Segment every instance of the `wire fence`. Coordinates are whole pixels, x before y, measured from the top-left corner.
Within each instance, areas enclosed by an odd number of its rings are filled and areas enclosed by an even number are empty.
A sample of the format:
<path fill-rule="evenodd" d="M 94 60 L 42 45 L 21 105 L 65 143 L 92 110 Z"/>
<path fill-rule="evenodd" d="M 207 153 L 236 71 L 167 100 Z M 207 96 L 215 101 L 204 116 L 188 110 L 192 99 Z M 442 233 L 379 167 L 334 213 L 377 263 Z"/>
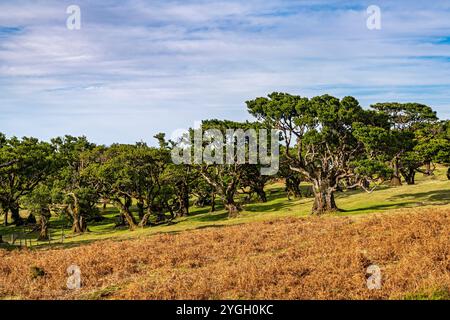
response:
<path fill-rule="evenodd" d="M 4 234 L 0 233 L 0 246 L 3 245 L 19 247 L 25 247 L 30 248 L 35 247 L 40 245 L 55 244 L 62 244 L 66 238 L 65 229 L 68 227 L 64 218 L 60 220 L 61 224 L 61 228 L 48 228 L 48 238 L 45 240 L 38 240 L 39 234 L 39 227 L 35 224 L 27 224 L 19 227 L 15 227 L 13 231 Z"/>

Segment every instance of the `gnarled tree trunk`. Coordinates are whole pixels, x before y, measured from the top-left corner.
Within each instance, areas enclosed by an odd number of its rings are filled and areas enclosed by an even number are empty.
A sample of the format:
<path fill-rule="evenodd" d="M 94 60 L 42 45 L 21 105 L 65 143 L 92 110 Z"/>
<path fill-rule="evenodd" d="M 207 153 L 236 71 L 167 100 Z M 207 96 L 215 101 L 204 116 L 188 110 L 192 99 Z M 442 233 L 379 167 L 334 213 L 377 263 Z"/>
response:
<path fill-rule="evenodd" d="M 295 177 L 287 177 L 285 181 L 286 186 L 286 190 L 288 198 L 289 201 L 290 199 L 290 195 L 292 194 L 295 198 L 299 198 L 302 196 L 301 193 L 300 185 L 301 181 Z"/>
<path fill-rule="evenodd" d="M 433 170 L 431 168 L 431 161 L 426 161 L 425 164 L 425 170 L 424 175 L 429 176 L 433 175 Z"/>
<path fill-rule="evenodd" d="M 313 189 L 315 200 L 314 198 L 314 203 L 312 211 L 312 214 L 320 215 L 321 214 L 334 212 L 339 210 L 336 204 L 334 196 L 335 189 L 332 187 L 330 187 L 330 184 L 322 181 L 313 181 Z"/>
<path fill-rule="evenodd" d="M 82 233 L 86 231 L 87 227 L 87 226 L 86 222 L 82 216 L 81 209 L 81 207 L 79 203 L 78 198 L 75 194 L 70 194 L 70 195 L 74 201 L 74 203 L 69 206 L 69 211 L 73 219 L 72 230 L 73 233 Z"/>
<path fill-rule="evenodd" d="M 319 192 L 315 193 L 315 198 L 312 213 L 315 214 L 319 215 L 321 214 L 334 212 L 339 210 L 335 202 L 334 196 L 334 192 Z"/>
<path fill-rule="evenodd" d="M 152 212 L 150 206 L 147 209 L 147 213 L 145 213 L 141 219 L 140 224 L 139 222 L 139 227 L 144 227 L 148 225 L 150 216 L 151 216 Z"/>
<path fill-rule="evenodd" d="M 179 206 L 178 215 L 181 216 L 185 216 L 189 215 L 189 187 L 186 183 L 182 183 L 178 185 L 179 190 L 178 191 L 178 196 Z"/>
<path fill-rule="evenodd" d="M 8 210 L 6 210 L 8 209 L 4 210 L 4 226 L 8 226 Z"/>
<path fill-rule="evenodd" d="M 144 209 L 145 207 L 144 201 L 142 199 L 138 199 L 137 206 L 139 219 L 140 217 L 141 221 L 145 215 Z"/>
<path fill-rule="evenodd" d="M 81 215 L 80 208 L 77 202 L 72 206 L 71 206 L 69 210 L 71 214 L 73 221 L 72 228 L 72 232 L 75 233 L 82 233 L 84 232 L 81 219 Z"/>
<path fill-rule="evenodd" d="M 49 240 L 48 229 L 49 221 L 51 214 L 50 215 L 50 210 L 46 209 L 43 209 L 40 215 L 40 219 L 39 223 L 40 227 L 40 231 L 38 239 L 38 241 L 45 241 Z"/>
<path fill-rule="evenodd" d="M 264 203 L 267 202 L 267 198 L 266 194 L 264 190 L 264 183 L 260 183 L 253 187 L 253 189 L 256 193 L 257 194 L 260 201 Z"/>
<path fill-rule="evenodd" d="M 233 218 L 238 216 L 241 209 L 239 205 L 235 203 L 234 198 L 234 194 L 232 193 L 228 193 L 230 194 L 226 194 L 223 198 L 223 202 L 225 207 L 228 212 L 228 214 L 229 218 Z"/>
<path fill-rule="evenodd" d="M 136 221 L 134 217 L 130 211 L 130 207 L 132 203 L 132 202 L 131 198 L 125 196 L 125 200 L 123 204 L 120 200 L 121 199 L 117 199 L 114 201 L 119 207 L 120 212 L 123 217 L 128 225 L 130 230 L 134 230 L 136 227 Z"/>
<path fill-rule="evenodd" d="M 20 215 L 20 209 L 18 204 L 17 203 L 13 203 L 10 207 L 11 214 L 11 218 L 14 220 L 14 224 L 17 226 L 20 226 L 24 224 L 24 221 Z"/>
<path fill-rule="evenodd" d="M 233 202 L 234 203 L 227 203 L 226 202 L 225 207 L 228 211 L 228 214 L 229 218 L 233 218 L 238 216 L 240 211 L 240 209 L 238 205 Z"/>
<path fill-rule="evenodd" d="M 415 183 L 415 177 L 416 171 L 413 169 L 410 169 L 402 171 L 403 177 L 404 175 L 405 180 L 408 185 L 414 185 Z"/>
<path fill-rule="evenodd" d="M 402 184 L 401 180 L 399 164 L 399 160 L 397 159 L 395 159 L 392 164 L 393 170 L 393 175 L 391 181 L 391 185 L 394 186 L 401 186 Z"/>
<path fill-rule="evenodd" d="M 215 212 L 215 196 L 216 198 L 215 192 L 212 192 L 211 195 L 211 207 L 210 212 Z"/>

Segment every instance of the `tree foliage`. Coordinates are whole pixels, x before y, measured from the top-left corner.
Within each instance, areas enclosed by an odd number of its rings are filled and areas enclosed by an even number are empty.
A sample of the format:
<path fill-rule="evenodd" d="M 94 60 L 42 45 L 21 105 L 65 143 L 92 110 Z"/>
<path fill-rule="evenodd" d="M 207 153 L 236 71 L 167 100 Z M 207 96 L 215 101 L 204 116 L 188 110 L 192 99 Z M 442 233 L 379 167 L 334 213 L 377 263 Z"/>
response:
<path fill-rule="evenodd" d="M 365 110 L 354 97 L 337 98 L 329 95 L 308 98 L 291 94 L 274 92 L 265 97 L 260 97 L 246 102 L 249 113 L 255 117 L 257 121 L 204 120 L 201 125 L 202 134 L 209 130 L 219 134 L 223 140 L 219 142 L 210 137 L 200 141 L 201 156 L 209 155 L 209 160 L 198 163 L 174 163 L 171 157 L 174 150 L 184 142 L 167 140 L 164 133 L 155 134 L 158 146 L 152 147 L 143 142 L 128 144 L 97 145 L 88 141 L 86 137 L 63 136 L 44 142 L 34 138 L 8 138 L 0 132 L 0 208 L 6 225 L 11 222 L 19 225 L 25 222 L 20 213 L 20 209 L 26 209 L 32 217 L 36 217 L 40 240 L 47 240 L 52 215 L 66 215 L 70 218 L 73 233 L 87 232 L 89 223 L 102 219 L 99 209 L 99 203 L 113 205 L 118 212 L 116 227 L 125 226 L 131 229 L 171 221 L 177 217 L 190 215 L 190 205 L 211 206 L 211 211 L 216 210 L 216 198 L 228 212 L 229 217 L 236 217 L 248 201 L 267 201 L 265 187 L 269 182 L 280 179 L 285 181 L 288 198 L 307 196 L 299 186 L 304 182 L 311 183 L 314 200 L 312 213 L 319 214 L 338 210 L 334 193 L 359 188 L 371 192 L 380 184 L 388 180 L 395 185 L 401 184 L 402 180 L 414 185 L 417 172 L 432 176 L 436 162 L 450 167 L 450 120 L 440 121 L 431 107 L 417 103 L 378 103 Z M 266 176 L 261 173 L 262 163 L 248 163 L 252 157 L 265 148 L 257 138 L 255 147 L 249 129 L 278 129 L 281 136 L 276 138 L 282 152 L 278 175 Z M 195 129 L 190 129 L 188 144 L 195 145 Z M 229 135 L 229 130 L 237 130 L 241 135 Z M 219 149 L 225 146 L 231 150 L 231 154 Z M 192 156 L 199 156 L 195 150 L 187 153 Z M 244 155 L 245 164 L 237 160 Z M 272 142 L 273 137 L 268 136 L 266 140 Z"/>

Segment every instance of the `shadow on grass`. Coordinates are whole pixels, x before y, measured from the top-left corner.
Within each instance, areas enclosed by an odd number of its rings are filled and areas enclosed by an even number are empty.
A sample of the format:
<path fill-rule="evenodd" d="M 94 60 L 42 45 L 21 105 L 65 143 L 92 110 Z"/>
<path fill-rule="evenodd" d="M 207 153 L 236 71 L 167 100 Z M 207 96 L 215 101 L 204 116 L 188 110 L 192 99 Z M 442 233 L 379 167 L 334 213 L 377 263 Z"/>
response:
<path fill-rule="evenodd" d="M 313 197 L 308 197 L 294 198 L 289 201 L 283 191 L 281 194 L 277 194 L 276 197 L 269 198 L 267 202 L 258 202 L 250 203 L 245 205 L 245 210 L 249 212 L 271 212 L 283 210 L 297 208 L 295 207 L 299 204 L 295 202 L 299 200 L 307 201 L 303 203 L 308 203 L 313 201 Z M 283 201 L 272 203 L 274 200 L 278 200 L 282 199 L 285 201 Z"/>
<path fill-rule="evenodd" d="M 433 190 L 433 191 L 418 193 L 408 193 L 396 195 L 391 197 L 390 199 L 400 199 L 411 198 L 423 201 L 435 202 L 438 201 L 447 201 L 447 203 L 450 203 L 450 190 Z"/>
<path fill-rule="evenodd" d="M 202 215 L 197 216 L 189 220 L 193 221 L 208 222 L 214 222 L 227 219 L 228 217 L 228 212 L 224 211 L 226 212 L 217 212 L 209 213 Z"/>
<path fill-rule="evenodd" d="M 392 209 L 411 208 L 415 208 L 427 205 L 427 203 L 419 202 L 399 202 L 401 203 L 383 204 L 373 205 L 365 207 L 361 207 L 352 209 L 344 209 L 340 208 L 340 212 L 345 213 L 364 213 L 367 211 L 387 210 Z"/>
<path fill-rule="evenodd" d="M 345 209 L 339 208 L 341 213 L 365 213 L 368 211 L 375 211 L 379 210 L 380 211 L 396 209 L 413 208 L 419 208 L 427 205 L 440 206 L 444 206 L 449 204 L 448 202 L 432 203 L 428 203 L 420 201 L 416 201 L 418 202 L 401 202 L 389 204 L 382 204 L 374 205 L 366 207 L 362 207 L 354 209 Z"/>
<path fill-rule="evenodd" d="M 194 206 L 194 209 L 190 208 L 190 211 L 187 217 L 193 217 L 205 214 L 214 214 L 214 212 L 210 212 L 211 207 L 209 206 L 200 207 Z M 223 206 L 218 204 L 217 203 L 215 207 L 216 211 L 215 212 L 223 210 Z"/>
<path fill-rule="evenodd" d="M 257 203 L 249 204 L 245 206 L 245 210 L 248 212 L 271 212 L 278 211 L 289 208 L 293 208 L 294 204 L 290 202 L 286 201 L 287 202 L 269 203 Z"/>

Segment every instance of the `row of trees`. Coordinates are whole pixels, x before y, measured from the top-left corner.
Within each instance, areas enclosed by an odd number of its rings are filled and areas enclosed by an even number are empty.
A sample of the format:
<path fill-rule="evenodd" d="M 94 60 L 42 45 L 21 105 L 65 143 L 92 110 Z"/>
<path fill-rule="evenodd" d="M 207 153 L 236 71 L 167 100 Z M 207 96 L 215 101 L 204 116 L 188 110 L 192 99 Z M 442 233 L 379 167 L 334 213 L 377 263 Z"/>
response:
<path fill-rule="evenodd" d="M 414 184 L 415 173 L 422 171 L 421 167 L 425 166 L 425 174 L 432 174 L 432 163 L 450 164 L 450 121 L 439 121 L 435 112 L 428 106 L 416 103 L 382 103 L 373 105 L 367 110 L 363 109 L 354 97 L 346 97 L 341 100 L 329 95 L 318 96 L 311 99 L 284 93 L 273 93 L 267 96 L 246 102 L 249 112 L 267 125 L 281 130 L 286 147 L 285 152 L 291 170 L 298 172 L 307 181 L 313 184 L 315 199 L 313 212 L 317 213 L 338 210 L 333 196 L 336 191 L 356 187 L 367 189 L 374 183 L 380 183 L 390 178 L 392 185 L 401 185 L 401 175 L 408 184 Z"/>
<path fill-rule="evenodd" d="M 133 145 L 115 144 L 108 146 L 93 144 L 84 137 L 64 136 L 45 142 L 32 138 L 8 138 L 0 134 L 0 207 L 5 225 L 11 222 L 17 225 L 26 223 L 19 213 L 21 208 L 31 212 L 27 222 L 34 222 L 34 217 L 38 217 L 39 240 L 48 239 L 48 225 L 52 215 L 70 216 L 73 233 L 85 232 L 90 221 L 102 220 L 99 204 L 111 204 L 119 211 L 117 225 L 126 225 L 131 229 L 165 219 L 188 214 L 191 205 L 216 207 L 216 198 L 229 213 L 230 217 L 236 216 L 241 209 L 242 199 L 238 194 L 246 194 L 247 200 L 267 201 L 264 186 L 273 179 L 284 179 L 289 196 L 301 196 L 300 182 L 312 183 L 312 193 L 315 199 L 312 212 L 317 214 L 338 210 L 334 198 L 335 192 L 360 187 L 370 192 L 374 186 L 389 180 L 392 185 L 399 185 L 403 181 L 412 185 L 417 171 L 431 176 L 436 163 L 450 165 L 450 121 L 440 121 L 430 107 L 415 103 L 391 103 L 375 104 L 365 111 L 352 96 L 340 99 L 327 95 L 309 98 L 283 93 L 273 93 L 266 97 L 258 98 L 247 102 L 248 111 L 256 117 L 256 121 L 241 123 L 218 120 L 203 121 L 202 129 L 214 129 L 225 133 L 226 129 L 278 129 L 280 133 L 280 169 L 277 175 L 267 176 L 260 174 L 261 165 L 204 163 L 200 164 L 173 164 L 170 151 L 181 142 L 166 140 L 164 134 L 155 135 L 160 146 L 151 147 L 141 142 Z M 137 216 L 131 212 L 134 203 L 137 209 Z M 202 148 L 211 148 L 205 141 Z"/>
<path fill-rule="evenodd" d="M 257 194 L 262 201 L 266 201 L 264 186 L 270 177 L 262 177 L 259 171 L 247 164 L 237 175 L 221 166 L 195 166 L 174 164 L 171 159 L 171 149 L 176 143 L 166 141 L 164 134 L 158 134 L 159 147 L 151 147 L 141 142 L 132 145 L 122 144 L 114 144 L 110 146 L 96 145 L 90 142 L 84 137 L 67 136 L 43 142 L 33 138 L 11 139 L 1 136 L 0 155 L 0 208 L 6 226 L 9 222 L 9 215 L 16 226 L 33 221 L 38 217 L 38 226 L 40 230 L 39 240 L 48 239 L 48 227 L 51 216 L 68 216 L 72 222 L 72 232 L 81 233 L 87 230 L 89 222 L 103 219 L 98 205 L 112 204 L 118 211 L 117 226 L 125 225 L 132 229 L 149 225 L 151 221 L 158 221 L 188 215 L 190 206 L 194 201 L 197 206 L 211 206 L 211 211 L 215 210 L 216 198 L 222 198 L 224 206 L 234 215 L 239 211 L 239 205 L 234 201 L 238 187 L 246 192 L 250 198 Z M 20 209 L 26 209 L 31 213 L 27 221 L 19 215 Z M 232 179 L 233 188 L 223 189 Z M 133 204 L 137 209 L 137 216 L 132 211 Z"/>

